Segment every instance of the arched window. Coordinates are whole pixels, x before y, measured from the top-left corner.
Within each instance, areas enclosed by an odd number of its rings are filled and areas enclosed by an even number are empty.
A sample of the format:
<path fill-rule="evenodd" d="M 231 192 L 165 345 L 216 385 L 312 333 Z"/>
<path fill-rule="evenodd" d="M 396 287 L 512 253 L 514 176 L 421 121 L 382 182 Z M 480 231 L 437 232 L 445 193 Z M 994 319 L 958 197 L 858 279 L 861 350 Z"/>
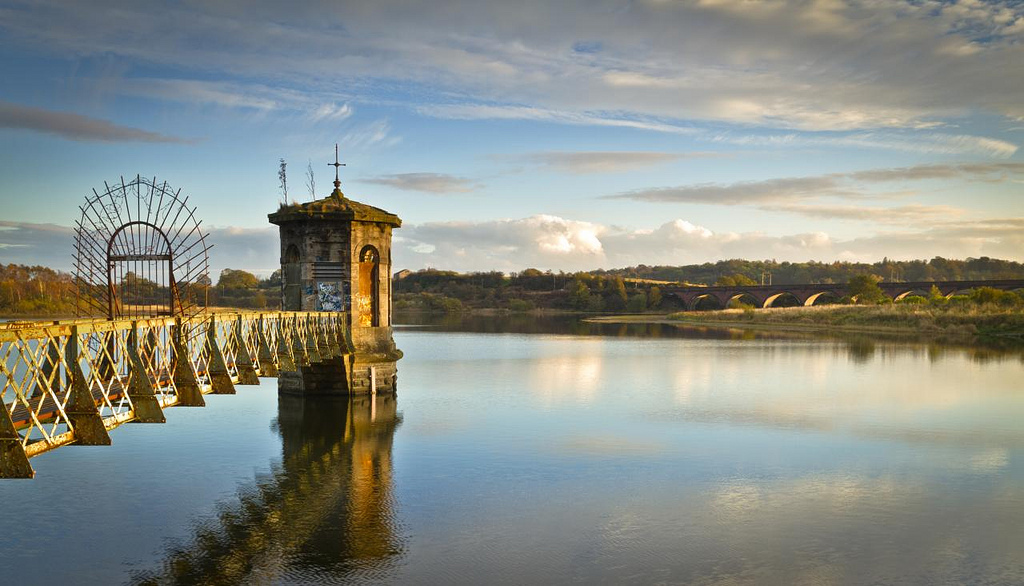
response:
<path fill-rule="evenodd" d="M 380 326 L 380 300 L 379 279 L 380 256 L 378 250 L 372 246 L 368 245 L 361 250 L 359 257 L 359 291 L 357 307 L 358 313 L 358 322 L 360 326 L 376 327 Z"/>

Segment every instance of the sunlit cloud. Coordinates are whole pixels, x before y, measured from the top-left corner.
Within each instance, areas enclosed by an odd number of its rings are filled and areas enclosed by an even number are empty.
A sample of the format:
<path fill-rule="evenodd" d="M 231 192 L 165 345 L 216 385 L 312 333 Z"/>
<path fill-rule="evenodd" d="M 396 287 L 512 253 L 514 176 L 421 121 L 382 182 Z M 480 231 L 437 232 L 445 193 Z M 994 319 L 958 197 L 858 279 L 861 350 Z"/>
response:
<path fill-rule="evenodd" d="M 563 124 L 628 128 L 676 134 L 694 134 L 700 131 L 692 126 L 679 125 L 648 119 L 634 119 L 608 113 L 563 111 L 541 108 L 510 105 L 462 104 L 464 105 L 435 105 L 418 107 L 417 111 L 423 114 L 439 118 L 461 120 L 526 120 L 558 123 Z"/>
<path fill-rule="evenodd" d="M 928 165 L 900 168 L 877 169 L 845 173 L 832 173 L 818 176 L 781 178 L 723 184 L 715 183 L 639 189 L 603 197 L 607 199 L 625 199 L 639 201 L 713 204 L 720 205 L 770 204 L 827 197 L 861 199 L 874 196 L 862 184 L 922 181 L 938 179 L 954 179 L 992 183 L 1005 183 L 1024 175 L 1024 163 L 994 163 L 990 164 L 964 164 Z"/>
<path fill-rule="evenodd" d="M 717 157 L 721 154 L 706 152 L 696 152 L 680 153 L 645 151 L 550 151 L 531 153 L 501 158 L 538 166 L 547 170 L 564 173 L 575 174 L 615 173 L 633 171 L 684 159 Z"/>
<path fill-rule="evenodd" d="M 437 194 L 466 193 L 471 192 L 480 188 L 479 184 L 467 178 L 438 173 L 402 173 L 361 179 L 360 182 L 387 186 L 402 190 L 417 191 Z"/>

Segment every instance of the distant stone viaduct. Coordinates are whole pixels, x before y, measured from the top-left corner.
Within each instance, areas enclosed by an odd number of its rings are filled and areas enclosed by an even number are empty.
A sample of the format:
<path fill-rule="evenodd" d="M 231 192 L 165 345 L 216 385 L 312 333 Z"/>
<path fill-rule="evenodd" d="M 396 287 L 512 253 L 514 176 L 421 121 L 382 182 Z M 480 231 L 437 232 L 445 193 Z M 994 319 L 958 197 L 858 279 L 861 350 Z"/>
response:
<path fill-rule="evenodd" d="M 770 307 L 785 297 L 790 297 L 790 306 L 794 298 L 798 305 L 810 306 L 819 301 L 837 300 L 849 294 L 848 284 L 779 284 L 781 285 L 665 287 L 662 294 L 674 296 L 680 300 L 688 310 L 695 310 L 703 300 L 713 299 L 723 309 L 732 301 L 737 300 L 764 308 Z M 1024 279 L 1005 279 L 999 280 L 943 281 L 899 282 L 879 282 L 880 290 L 894 300 L 900 300 L 910 295 L 928 296 L 932 286 L 937 287 L 940 292 L 947 297 L 981 287 L 990 287 L 1003 290 L 1024 290 Z"/>

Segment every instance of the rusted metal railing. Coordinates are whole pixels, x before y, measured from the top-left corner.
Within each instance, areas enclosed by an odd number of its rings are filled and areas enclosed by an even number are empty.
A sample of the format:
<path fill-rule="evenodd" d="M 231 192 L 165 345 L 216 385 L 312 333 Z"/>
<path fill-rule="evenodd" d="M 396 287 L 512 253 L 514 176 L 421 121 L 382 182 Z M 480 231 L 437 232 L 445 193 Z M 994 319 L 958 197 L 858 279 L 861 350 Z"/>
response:
<path fill-rule="evenodd" d="M 234 394 L 236 384 L 259 384 L 259 376 L 273 376 L 313 362 L 352 354 L 344 313 L 310 312 L 218 312 L 186 320 L 171 317 L 129 320 L 75 320 L 44 322 L 13 322 L 0 324 L 0 394 L 4 407 L 0 420 L 0 478 L 31 478 L 34 474 L 28 458 L 65 445 L 110 445 L 109 431 L 124 422 L 164 423 L 163 409 L 173 406 L 204 406 L 204 393 Z"/>

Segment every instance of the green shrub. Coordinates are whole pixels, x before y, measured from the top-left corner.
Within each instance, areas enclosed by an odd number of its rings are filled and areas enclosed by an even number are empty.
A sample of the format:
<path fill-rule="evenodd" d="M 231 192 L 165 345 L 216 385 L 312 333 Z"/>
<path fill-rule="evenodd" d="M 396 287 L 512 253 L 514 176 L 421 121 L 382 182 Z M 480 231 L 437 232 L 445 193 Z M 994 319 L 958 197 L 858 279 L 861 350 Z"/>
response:
<path fill-rule="evenodd" d="M 857 298 L 857 304 L 868 305 L 875 305 L 889 299 L 877 284 L 881 280 L 875 275 L 862 274 L 852 277 L 848 282 L 849 296 Z"/>
<path fill-rule="evenodd" d="M 905 297 L 898 302 L 902 304 L 915 305 L 929 304 L 929 301 L 925 297 L 918 295 L 910 295 Z"/>
<path fill-rule="evenodd" d="M 966 295 L 953 295 L 949 297 L 947 303 L 952 306 L 956 306 L 961 307 L 971 303 L 971 298 Z"/>
<path fill-rule="evenodd" d="M 510 299 L 509 302 L 509 309 L 514 312 L 524 312 L 529 311 L 535 308 L 535 305 L 532 301 L 520 299 Z"/>
<path fill-rule="evenodd" d="M 742 309 L 740 310 L 754 309 L 754 306 L 750 304 L 742 302 L 738 297 L 729 301 L 728 308 L 733 309 Z"/>
<path fill-rule="evenodd" d="M 969 298 L 975 303 L 980 305 L 987 304 L 995 304 L 1006 307 L 1015 307 L 1021 304 L 1021 297 L 1010 291 L 1005 291 L 989 287 L 980 287 L 969 293 Z"/>
<path fill-rule="evenodd" d="M 647 296 L 645 292 L 641 291 L 628 298 L 628 300 L 626 309 L 630 312 L 638 313 L 646 310 L 647 306 Z"/>

